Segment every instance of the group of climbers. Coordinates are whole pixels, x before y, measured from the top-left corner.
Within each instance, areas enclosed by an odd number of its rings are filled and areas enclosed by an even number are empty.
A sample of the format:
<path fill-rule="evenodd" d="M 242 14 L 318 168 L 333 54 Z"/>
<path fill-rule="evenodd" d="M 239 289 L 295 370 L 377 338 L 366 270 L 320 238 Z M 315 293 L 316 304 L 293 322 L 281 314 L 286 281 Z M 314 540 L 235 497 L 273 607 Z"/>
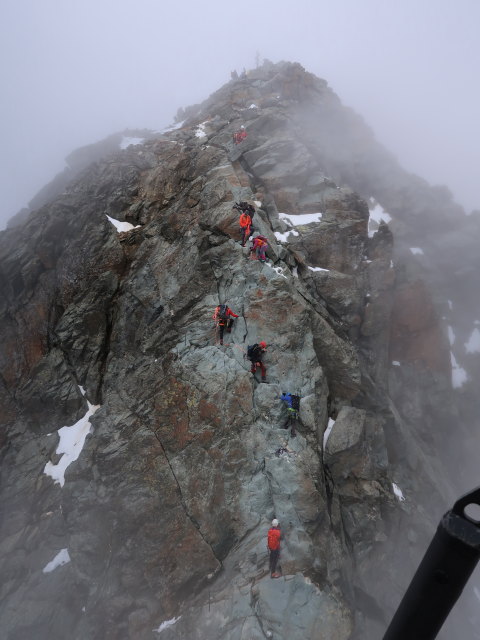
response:
<path fill-rule="evenodd" d="M 233 209 L 240 211 L 239 223 L 241 232 L 241 246 L 245 247 L 246 243 L 253 233 L 253 217 L 255 213 L 255 208 L 250 204 L 246 202 L 234 203 Z M 251 258 L 258 260 L 263 263 L 266 262 L 266 251 L 268 247 L 268 239 L 263 235 L 259 234 L 252 240 L 252 244 L 250 248 Z"/>
<path fill-rule="evenodd" d="M 233 318 L 238 318 L 239 316 L 233 312 L 227 304 L 221 304 L 216 307 L 212 317 L 214 321 L 216 330 L 218 333 L 220 345 L 223 346 L 224 332 L 231 333 L 234 321 Z M 262 360 L 263 356 L 267 349 L 267 345 L 265 341 L 261 341 L 260 343 L 256 343 L 247 347 L 246 356 L 251 361 L 251 373 L 254 375 L 259 367 L 261 372 L 261 381 L 266 383 L 266 369 Z"/>
<path fill-rule="evenodd" d="M 279 559 L 281 534 L 278 520 L 274 518 L 267 535 L 267 547 L 269 554 L 269 565 L 271 578 L 281 578 L 281 573 L 277 571 L 277 564 Z M 245 356 L 251 363 L 250 370 L 254 378 L 258 368 L 260 370 L 262 383 L 267 383 L 266 368 L 263 362 L 263 358 L 268 346 L 264 340 L 248 346 Z M 241 244 L 244 248 L 253 233 L 253 217 L 255 213 L 255 208 L 247 202 L 235 203 L 234 208 L 240 212 L 239 222 L 241 233 Z M 231 332 L 235 318 L 240 317 L 231 310 L 227 304 L 220 304 L 216 307 L 213 317 L 218 333 L 220 343 L 223 347 L 224 331 Z M 283 429 L 290 429 L 291 438 L 296 438 L 296 429 L 300 405 L 300 396 L 287 392 L 283 392 L 279 399 L 287 405 L 287 419 Z M 268 247 L 268 241 L 266 237 L 260 234 L 253 239 L 250 249 L 251 257 L 262 262 L 266 262 L 266 251 Z M 247 136 L 243 126 L 241 131 L 234 134 L 234 141 L 237 145 Z"/>

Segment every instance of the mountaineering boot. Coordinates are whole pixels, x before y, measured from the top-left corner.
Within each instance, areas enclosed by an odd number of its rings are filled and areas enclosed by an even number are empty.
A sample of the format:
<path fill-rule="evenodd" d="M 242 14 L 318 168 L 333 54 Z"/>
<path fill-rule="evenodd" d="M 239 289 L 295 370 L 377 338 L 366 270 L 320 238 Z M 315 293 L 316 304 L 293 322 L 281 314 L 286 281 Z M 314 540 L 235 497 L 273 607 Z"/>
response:
<path fill-rule="evenodd" d="M 220 345 L 223 346 L 223 340 L 220 340 Z"/>
<path fill-rule="evenodd" d="M 281 574 L 277 572 L 271 574 L 271 578 L 280 578 L 281 576 Z"/>
<path fill-rule="evenodd" d="M 267 381 L 266 377 L 262 377 L 262 378 L 261 382 L 263 383 L 267 383 Z"/>

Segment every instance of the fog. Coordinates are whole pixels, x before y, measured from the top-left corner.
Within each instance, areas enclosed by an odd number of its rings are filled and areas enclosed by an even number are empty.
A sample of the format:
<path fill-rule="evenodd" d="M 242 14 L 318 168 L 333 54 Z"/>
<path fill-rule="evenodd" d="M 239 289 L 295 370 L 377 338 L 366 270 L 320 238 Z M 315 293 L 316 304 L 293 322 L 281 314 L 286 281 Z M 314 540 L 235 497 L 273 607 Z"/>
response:
<path fill-rule="evenodd" d="M 378 140 L 397 156 L 404 167 L 435 184 L 446 184 L 465 210 L 480 209 L 480 92 L 478 80 L 480 61 L 480 2 L 476 0 L 335 0 L 245 0 L 240 4 L 215 0 L 176 2 L 169 0 L 3 0 L 0 6 L 0 220 L 0 228 L 65 166 L 64 159 L 72 150 L 126 128 L 161 128 L 171 123 L 178 108 L 201 101 L 230 79 L 230 71 L 254 68 L 256 58 L 297 61 L 314 74 L 325 79 L 344 103 L 359 112 L 375 133 Z"/>
<path fill-rule="evenodd" d="M 0 9 L 1 127 L 1 222 L 27 204 L 34 194 L 64 166 L 64 158 L 71 150 L 128 127 L 159 128 L 171 122 L 178 107 L 201 101 L 228 79 L 231 69 L 253 68 L 257 51 L 262 59 L 299 61 L 306 69 L 326 79 L 343 101 L 363 115 L 378 137 L 410 171 L 418 173 L 434 184 L 448 184 L 457 200 L 469 210 L 480 207 L 480 186 L 476 175 L 480 160 L 480 140 L 478 79 L 480 4 L 475 0 L 425 2 L 372 0 L 339 0 L 334 3 L 299 0 L 295 2 L 246 0 L 236 5 L 217 1 L 177 3 L 166 0 L 81 0 L 4 0 Z"/>

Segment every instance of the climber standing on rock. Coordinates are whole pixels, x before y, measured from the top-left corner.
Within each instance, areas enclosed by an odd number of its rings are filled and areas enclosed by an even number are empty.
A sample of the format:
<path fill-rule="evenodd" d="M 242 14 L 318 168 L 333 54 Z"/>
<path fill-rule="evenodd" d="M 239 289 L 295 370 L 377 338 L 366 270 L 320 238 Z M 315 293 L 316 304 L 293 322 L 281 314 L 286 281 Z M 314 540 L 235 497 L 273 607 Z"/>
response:
<path fill-rule="evenodd" d="M 283 392 L 280 398 L 283 401 L 287 403 L 288 416 L 286 424 L 284 426 L 285 429 L 291 428 L 291 438 L 296 437 L 296 426 L 298 417 L 298 413 L 300 408 L 300 396 L 294 394 L 288 393 Z"/>
<path fill-rule="evenodd" d="M 242 125 L 239 131 L 235 132 L 233 135 L 233 140 L 235 144 L 239 144 L 240 143 L 247 137 L 247 133 L 244 125 Z"/>
<path fill-rule="evenodd" d="M 263 263 L 266 261 L 266 256 L 265 254 L 268 247 L 268 242 L 266 237 L 262 235 L 259 235 L 254 238 L 253 243 L 251 248 L 252 254 L 252 258 L 258 260 Z"/>
<path fill-rule="evenodd" d="M 272 525 L 267 534 L 267 548 L 269 552 L 269 562 L 271 578 L 278 578 L 282 575 L 276 571 L 276 568 L 280 552 L 280 547 L 281 533 L 278 520 L 275 517 L 272 521 Z"/>
<path fill-rule="evenodd" d="M 240 317 L 230 309 L 227 304 L 222 304 L 217 306 L 213 315 L 213 319 L 215 323 L 216 328 L 218 328 L 220 341 L 220 345 L 223 345 L 223 339 L 225 328 L 229 334 L 231 332 L 234 321 L 233 318 L 237 318 Z"/>
<path fill-rule="evenodd" d="M 256 366 L 260 367 L 262 379 L 261 380 L 262 382 L 266 382 L 266 369 L 262 361 L 263 355 L 266 352 L 267 346 L 265 341 L 261 341 L 260 343 L 252 345 L 247 347 L 247 357 L 251 362 L 251 372 L 254 376 L 258 367 Z"/>
<path fill-rule="evenodd" d="M 251 227 L 252 221 L 250 216 L 247 212 L 242 212 L 239 219 L 239 222 L 242 234 L 242 247 L 244 247 L 249 238 L 251 234 Z"/>

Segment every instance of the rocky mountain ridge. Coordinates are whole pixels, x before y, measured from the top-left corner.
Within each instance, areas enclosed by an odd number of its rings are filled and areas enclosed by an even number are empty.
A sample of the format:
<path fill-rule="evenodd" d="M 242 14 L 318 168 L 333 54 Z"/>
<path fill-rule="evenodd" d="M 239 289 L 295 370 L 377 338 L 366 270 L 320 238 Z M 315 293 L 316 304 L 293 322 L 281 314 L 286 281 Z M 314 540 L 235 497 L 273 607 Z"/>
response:
<path fill-rule="evenodd" d="M 0 389 L 2 425 L 1 617 L 6 639 L 43 638 L 108 638 L 215 640 L 380 638 L 439 515 L 469 476 L 469 463 L 459 465 L 468 447 L 478 446 L 476 382 L 479 364 L 478 352 L 460 348 L 473 335 L 480 313 L 476 296 L 478 217 L 465 215 L 445 192 L 405 173 L 350 110 L 344 108 L 326 83 L 292 63 L 268 64 L 228 83 L 202 104 L 189 108 L 175 128 L 97 160 L 20 225 L 0 234 L 2 341 Z M 268 264 L 259 264 L 240 245 L 235 200 L 256 201 L 255 230 L 269 238 Z M 265 547 L 266 530 L 274 515 L 282 527 L 281 579 L 270 580 Z M 211 315 L 218 302 L 227 302 L 239 316 L 227 346 L 216 345 Z M 62 478 L 61 426 L 79 424 L 86 440 Z M 247 344 L 267 340 L 267 385 L 254 381 L 244 356 Z M 282 427 L 286 415 L 278 396 L 286 389 L 302 396 L 298 437 L 292 440 Z M 387 211 L 390 222 L 372 223 L 373 199 Z M 462 385 L 452 385 L 452 352 L 457 369 L 466 369 Z M 236 146 L 231 135 L 243 124 L 248 138 Z M 120 233 L 109 219 L 130 223 L 132 229 Z M 468 612 L 475 607 L 472 592 L 464 601 Z M 53 571 L 45 568 L 64 550 Z"/>

